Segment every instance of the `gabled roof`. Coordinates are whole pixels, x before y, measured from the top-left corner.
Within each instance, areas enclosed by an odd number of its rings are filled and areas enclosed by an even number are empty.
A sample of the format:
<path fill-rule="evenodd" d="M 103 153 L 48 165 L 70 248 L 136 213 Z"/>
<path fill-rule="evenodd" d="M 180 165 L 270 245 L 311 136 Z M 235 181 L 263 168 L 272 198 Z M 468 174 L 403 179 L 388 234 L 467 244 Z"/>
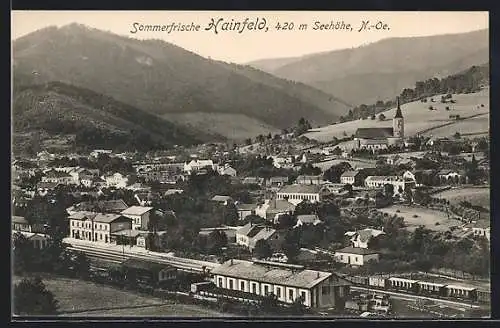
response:
<path fill-rule="evenodd" d="M 116 200 L 112 200 L 92 202 L 82 202 L 73 206 L 73 210 L 78 211 L 83 211 L 106 212 L 120 212 L 130 207 L 121 199 Z"/>
<path fill-rule="evenodd" d="M 20 216 L 12 216 L 12 223 L 23 224 L 29 224 L 27 220 L 24 217 Z"/>
<path fill-rule="evenodd" d="M 305 224 L 312 224 L 322 222 L 316 214 L 310 214 L 308 215 L 298 215 L 297 217 L 297 221 L 301 220 L 300 221 Z"/>
<path fill-rule="evenodd" d="M 58 178 L 71 177 L 71 175 L 62 171 L 58 171 L 53 169 L 49 171 L 45 174 L 45 177 L 52 178 Z"/>
<path fill-rule="evenodd" d="M 363 255 L 378 254 L 378 252 L 373 250 L 362 248 L 349 247 L 345 247 L 345 248 L 334 251 L 337 253 L 345 253 L 350 254 Z"/>
<path fill-rule="evenodd" d="M 254 262 L 233 259 L 226 262 L 212 270 L 212 273 L 220 275 L 267 283 L 309 289 L 317 285 L 321 282 L 333 276 L 332 273 L 320 271 L 303 269 L 304 268 L 290 268 L 283 265 L 279 266 L 273 263 L 265 264 Z M 339 283 L 343 285 L 350 285 L 347 281 L 335 276 L 335 283 Z"/>
<path fill-rule="evenodd" d="M 95 216 L 96 218 L 97 213 L 88 211 L 81 211 L 74 213 L 67 218 L 71 219 L 80 220 L 93 219 Z"/>
<path fill-rule="evenodd" d="M 285 200 L 277 200 L 274 202 L 275 201 L 270 201 L 267 211 L 294 211 L 296 206 L 289 202 Z"/>
<path fill-rule="evenodd" d="M 358 173 L 359 175 L 359 171 L 350 170 L 345 172 L 341 175 L 341 179 L 343 177 L 355 177 Z"/>
<path fill-rule="evenodd" d="M 118 214 L 106 214 L 100 213 L 95 216 L 94 221 L 97 222 L 106 223 L 110 223 L 116 220 L 122 218 L 126 218 L 122 215 Z"/>
<path fill-rule="evenodd" d="M 266 240 L 272 236 L 276 231 L 275 229 L 267 227 L 261 227 L 261 229 L 256 235 L 252 237 L 253 241 L 256 242 L 261 239 Z"/>
<path fill-rule="evenodd" d="M 281 188 L 278 192 L 279 193 L 298 193 L 315 194 L 320 192 L 322 188 L 321 186 L 317 185 L 307 185 L 296 184 L 292 185 L 286 185 Z"/>
<path fill-rule="evenodd" d="M 152 207 L 134 206 L 132 206 L 128 208 L 121 212 L 121 214 L 126 215 L 142 215 L 152 210 L 154 208 Z"/>
<path fill-rule="evenodd" d="M 37 185 L 37 189 L 53 189 L 60 185 L 60 183 L 52 182 L 39 182 Z"/>
<path fill-rule="evenodd" d="M 215 196 L 210 200 L 220 202 L 224 202 L 232 200 L 233 199 L 229 196 L 215 195 L 217 196 Z"/>
<path fill-rule="evenodd" d="M 388 127 L 386 128 L 359 128 L 356 130 L 355 137 L 359 138 L 368 139 L 385 139 L 393 136 L 393 128 Z"/>
<path fill-rule="evenodd" d="M 250 237 L 255 236 L 255 234 L 263 228 L 262 226 L 256 225 L 251 223 L 247 223 L 247 224 L 237 230 L 237 234 L 248 236 Z"/>

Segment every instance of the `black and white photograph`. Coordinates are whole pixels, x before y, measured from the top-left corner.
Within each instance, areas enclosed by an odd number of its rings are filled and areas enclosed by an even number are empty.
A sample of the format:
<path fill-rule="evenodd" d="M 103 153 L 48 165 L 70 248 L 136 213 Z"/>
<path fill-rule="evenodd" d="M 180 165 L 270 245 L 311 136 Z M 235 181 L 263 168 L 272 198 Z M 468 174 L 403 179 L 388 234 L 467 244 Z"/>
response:
<path fill-rule="evenodd" d="M 250 318 L 347 319 L 378 320 L 391 319 L 440 320 L 491 318 L 490 245 L 490 44 L 488 11 L 11 11 L 11 254 L 12 318 L 107 318 Z"/>

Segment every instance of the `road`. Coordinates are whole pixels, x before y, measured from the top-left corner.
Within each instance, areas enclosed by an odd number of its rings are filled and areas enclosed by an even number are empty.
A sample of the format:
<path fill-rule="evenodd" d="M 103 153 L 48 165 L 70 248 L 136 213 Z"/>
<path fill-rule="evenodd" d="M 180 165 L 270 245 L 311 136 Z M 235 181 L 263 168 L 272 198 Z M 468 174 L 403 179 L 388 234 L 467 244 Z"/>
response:
<path fill-rule="evenodd" d="M 354 290 L 366 292 L 370 292 L 387 294 L 396 299 L 411 301 L 422 300 L 429 300 L 438 303 L 447 304 L 469 308 L 480 308 L 480 306 L 478 305 L 456 301 L 447 300 L 417 295 L 408 294 L 397 292 L 388 291 L 363 287 L 351 286 L 351 290 Z"/>

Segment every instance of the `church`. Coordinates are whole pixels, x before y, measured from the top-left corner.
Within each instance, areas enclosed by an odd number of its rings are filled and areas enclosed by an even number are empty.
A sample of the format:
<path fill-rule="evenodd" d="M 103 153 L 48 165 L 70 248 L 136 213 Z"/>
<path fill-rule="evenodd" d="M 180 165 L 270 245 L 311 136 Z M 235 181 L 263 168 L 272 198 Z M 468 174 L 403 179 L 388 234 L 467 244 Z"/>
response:
<path fill-rule="evenodd" d="M 397 110 L 392 123 L 393 127 L 369 128 L 357 128 L 354 138 L 354 149 L 364 149 L 375 150 L 386 149 L 390 146 L 402 146 L 404 141 L 404 120 L 400 106 L 399 97 L 397 99 Z"/>

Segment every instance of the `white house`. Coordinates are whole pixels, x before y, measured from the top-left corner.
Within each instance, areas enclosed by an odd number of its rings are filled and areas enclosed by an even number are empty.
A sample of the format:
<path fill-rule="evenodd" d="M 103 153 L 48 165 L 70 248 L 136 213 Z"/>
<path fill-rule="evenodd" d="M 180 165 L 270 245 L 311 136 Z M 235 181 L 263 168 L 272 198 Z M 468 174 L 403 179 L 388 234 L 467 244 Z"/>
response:
<path fill-rule="evenodd" d="M 349 237 L 353 247 L 356 248 L 363 248 L 367 249 L 368 248 L 368 244 L 372 238 L 376 238 L 380 236 L 386 234 L 383 231 L 375 229 L 368 228 L 363 230 L 355 231 L 349 231 L 344 234 Z"/>
<path fill-rule="evenodd" d="M 184 163 L 184 171 L 189 174 L 200 170 L 203 169 L 210 169 L 214 170 L 215 166 L 212 160 L 199 160 L 195 159 L 197 160 L 192 160 L 188 163 Z"/>
<path fill-rule="evenodd" d="M 132 225 L 132 221 L 131 219 L 119 214 L 107 214 L 83 211 L 75 213 L 69 216 L 70 234 L 71 238 L 79 239 L 97 242 L 109 243 L 113 242 L 111 235 L 114 232 L 131 229 Z"/>
<path fill-rule="evenodd" d="M 355 183 L 356 176 L 359 174 L 359 171 L 351 171 L 351 170 L 343 173 L 340 178 L 340 182 L 343 184 L 349 184 L 354 185 Z"/>
<path fill-rule="evenodd" d="M 277 223 L 280 215 L 287 214 L 292 214 L 296 206 L 290 202 L 285 200 L 278 200 L 275 198 L 270 199 L 266 199 L 263 204 L 259 204 L 255 210 L 255 214 L 267 220 Z"/>
<path fill-rule="evenodd" d="M 345 247 L 345 248 L 335 251 L 335 257 L 336 261 L 350 265 L 355 266 L 361 266 L 365 264 L 369 261 L 379 261 L 379 253 L 365 248 Z"/>
<path fill-rule="evenodd" d="M 132 219 L 132 230 L 139 230 L 148 231 L 148 225 L 150 220 L 150 216 L 153 210 L 153 207 L 135 206 L 131 206 L 120 213 L 124 216 Z"/>
<path fill-rule="evenodd" d="M 470 225 L 472 229 L 473 235 L 477 237 L 484 237 L 490 240 L 490 222 L 482 220 L 477 222 Z"/>
<path fill-rule="evenodd" d="M 416 179 L 415 174 L 410 171 L 408 171 L 408 170 L 404 172 L 402 176 L 403 179 L 406 180 L 412 181 L 416 181 Z"/>
<path fill-rule="evenodd" d="M 273 166 L 275 166 L 277 168 L 289 169 L 293 167 L 293 161 L 291 157 L 287 157 L 287 158 L 276 156 L 272 156 L 273 162 Z"/>
<path fill-rule="evenodd" d="M 277 200 L 286 200 L 291 203 L 295 205 L 300 204 L 304 199 L 312 203 L 319 202 L 322 200 L 323 196 L 327 194 L 326 189 L 318 185 L 303 185 L 296 184 L 292 185 L 286 185 L 281 188 L 277 193 Z"/>
<path fill-rule="evenodd" d="M 231 259 L 211 271 L 215 285 L 219 288 L 231 290 L 236 290 L 257 295 L 268 295 L 273 293 L 280 302 L 291 303 L 300 298 L 305 306 L 313 308 L 328 308 L 337 307 L 350 292 L 350 283 L 336 275 L 332 273 L 306 269 L 302 266 L 272 262 L 258 261 L 248 261 Z"/>
<path fill-rule="evenodd" d="M 387 184 L 391 184 L 394 188 L 394 195 L 400 194 L 400 188 L 403 193 L 406 188 L 415 188 L 416 184 L 415 180 L 408 180 L 398 176 L 368 176 L 365 180 L 365 186 L 369 188 L 383 188 Z"/>
<path fill-rule="evenodd" d="M 296 180 L 295 182 L 296 184 L 313 185 L 321 185 L 325 183 L 325 182 L 322 175 L 313 176 L 307 175 L 299 175 Z"/>
<path fill-rule="evenodd" d="M 45 173 L 46 174 L 42 177 L 41 182 L 52 183 L 58 184 L 69 185 L 74 183 L 74 181 L 73 177 L 69 174 L 62 171 L 58 171 L 53 169 Z"/>
<path fill-rule="evenodd" d="M 316 214 L 312 214 L 310 215 L 298 215 L 296 225 L 293 227 L 298 227 L 304 225 L 312 224 L 313 225 L 321 224 L 322 222 Z"/>
<path fill-rule="evenodd" d="M 33 248 L 39 249 L 43 249 L 45 248 L 49 245 L 50 241 L 50 236 L 46 234 L 29 232 L 25 231 L 12 231 L 12 233 L 14 238 L 15 234 L 20 234 L 24 236 L 31 244 Z"/>
<path fill-rule="evenodd" d="M 106 182 L 107 187 L 121 188 L 125 188 L 127 186 L 128 182 L 128 177 L 118 172 L 113 174 L 107 175 L 102 177 Z"/>
<path fill-rule="evenodd" d="M 247 216 L 251 215 L 255 215 L 257 207 L 257 204 L 243 204 L 239 203 L 235 205 L 238 213 L 239 220 L 244 220 Z"/>
<path fill-rule="evenodd" d="M 225 175 L 235 177 L 237 176 L 237 171 L 233 168 L 227 164 L 223 165 L 225 166 L 221 166 L 217 168 L 219 175 Z"/>

